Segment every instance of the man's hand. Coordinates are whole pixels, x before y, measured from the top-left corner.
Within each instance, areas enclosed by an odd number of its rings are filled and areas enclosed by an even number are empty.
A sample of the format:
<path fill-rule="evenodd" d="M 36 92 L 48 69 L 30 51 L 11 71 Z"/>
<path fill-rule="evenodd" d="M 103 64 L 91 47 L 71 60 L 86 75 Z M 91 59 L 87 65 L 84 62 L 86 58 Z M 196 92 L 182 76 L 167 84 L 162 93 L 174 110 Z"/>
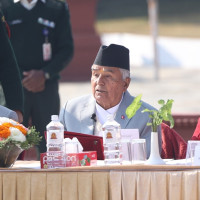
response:
<path fill-rule="evenodd" d="M 22 84 L 28 91 L 36 93 L 36 92 L 40 92 L 44 90 L 45 88 L 45 80 L 44 71 L 42 70 L 29 70 L 31 71 L 27 71 L 23 72 L 24 77 L 22 81 Z"/>
<path fill-rule="evenodd" d="M 23 122 L 23 116 L 21 112 L 22 111 L 16 110 L 15 111 L 18 117 L 18 122 L 21 123 Z"/>

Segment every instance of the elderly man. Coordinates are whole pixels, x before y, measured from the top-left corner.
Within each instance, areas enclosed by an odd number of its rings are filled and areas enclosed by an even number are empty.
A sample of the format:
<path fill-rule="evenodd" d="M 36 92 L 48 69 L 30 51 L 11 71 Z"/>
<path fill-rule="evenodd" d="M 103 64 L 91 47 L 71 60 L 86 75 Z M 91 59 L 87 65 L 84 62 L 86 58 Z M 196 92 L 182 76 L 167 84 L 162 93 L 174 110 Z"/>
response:
<path fill-rule="evenodd" d="M 65 130 L 82 133 L 89 134 L 99 135 L 102 125 L 106 122 L 107 114 L 112 114 L 115 116 L 115 120 L 120 124 L 122 129 L 139 129 L 140 138 L 146 139 L 147 149 L 147 154 L 149 157 L 150 151 L 150 147 L 151 127 L 146 125 L 150 120 L 147 113 L 142 113 L 140 112 L 146 108 L 151 109 L 156 109 L 143 101 L 141 107 L 131 119 L 128 119 L 125 113 L 126 109 L 132 102 L 134 98 L 127 90 L 129 86 L 130 82 L 129 51 L 126 47 L 114 44 L 107 46 L 101 46 L 93 65 L 91 70 L 92 70 L 91 82 L 92 90 L 93 95 L 88 95 L 77 98 L 69 101 L 65 104 L 60 113 L 60 121 L 64 124 Z M 159 136 L 160 148 L 161 146 L 161 132 L 159 127 Z"/>

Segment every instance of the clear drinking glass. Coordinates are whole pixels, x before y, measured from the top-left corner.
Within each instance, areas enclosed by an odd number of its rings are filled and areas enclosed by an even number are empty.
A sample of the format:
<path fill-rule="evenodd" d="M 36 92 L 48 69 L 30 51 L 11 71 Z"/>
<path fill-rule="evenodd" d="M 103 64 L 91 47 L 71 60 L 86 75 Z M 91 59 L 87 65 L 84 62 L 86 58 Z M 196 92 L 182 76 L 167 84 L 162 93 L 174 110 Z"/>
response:
<path fill-rule="evenodd" d="M 189 140 L 188 142 L 186 156 L 186 164 L 189 165 L 200 165 L 200 160 L 198 158 L 200 155 L 200 141 L 196 140 Z"/>
<path fill-rule="evenodd" d="M 131 164 L 132 160 L 131 145 L 131 140 L 129 139 L 123 139 L 121 140 L 122 152 L 122 158 L 123 164 Z"/>
<path fill-rule="evenodd" d="M 140 164 L 145 162 L 147 158 L 146 149 L 146 140 L 144 139 L 135 139 L 131 140 L 131 152 L 132 164 Z"/>

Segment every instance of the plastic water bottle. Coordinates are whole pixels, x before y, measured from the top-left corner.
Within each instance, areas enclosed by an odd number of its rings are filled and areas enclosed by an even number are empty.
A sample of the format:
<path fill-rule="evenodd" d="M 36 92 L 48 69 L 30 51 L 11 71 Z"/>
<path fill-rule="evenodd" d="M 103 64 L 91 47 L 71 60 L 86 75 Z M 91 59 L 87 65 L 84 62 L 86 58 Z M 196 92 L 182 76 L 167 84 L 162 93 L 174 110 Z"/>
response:
<path fill-rule="evenodd" d="M 51 122 L 46 126 L 47 132 L 47 152 L 56 151 L 63 151 L 64 132 L 64 127 L 62 123 L 60 123 L 58 116 L 59 115 L 52 115 L 51 118 Z"/>
<path fill-rule="evenodd" d="M 102 128 L 103 134 L 104 152 L 104 162 L 106 165 L 113 164 L 121 164 L 122 162 L 122 150 L 120 141 L 121 137 L 121 128 L 120 124 L 115 121 L 113 115 L 108 115 L 107 117 L 107 121 L 103 124 Z"/>

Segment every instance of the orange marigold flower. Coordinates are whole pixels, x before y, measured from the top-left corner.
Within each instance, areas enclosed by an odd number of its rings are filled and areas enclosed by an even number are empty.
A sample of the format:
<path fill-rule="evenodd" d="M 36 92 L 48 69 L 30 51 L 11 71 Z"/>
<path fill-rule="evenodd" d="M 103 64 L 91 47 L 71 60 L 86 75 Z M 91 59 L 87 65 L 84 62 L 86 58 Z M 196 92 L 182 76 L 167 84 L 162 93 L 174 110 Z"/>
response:
<path fill-rule="evenodd" d="M 9 137 L 11 133 L 10 132 L 9 127 L 1 125 L 0 126 L 0 138 L 8 138 Z"/>
<path fill-rule="evenodd" d="M 7 128 L 14 127 L 14 125 L 12 123 L 6 122 L 7 123 L 3 123 L 2 126 L 7 127 Z"/>
<path fill-rule="evenodd" d="M 20 125 L 13 126 L 18 129 L 26 136 L 27 134 L 27 130 L 23 125 L 19 124 Z"/>
<path fill-rule="evenodd" d="M 6 122 L 7 123 L 2 123 L 4 124 L 0 125 L 1 129 L 0 127 L 0 137 L 6 138 L 11 135 L 9 128 L 12 127 L 16 128 L 20 131 L 21 131 L 26 137 L 28 129 L 24 127 L 24 126 L 20 124 L 14 125 L 12 123 Z"/>

